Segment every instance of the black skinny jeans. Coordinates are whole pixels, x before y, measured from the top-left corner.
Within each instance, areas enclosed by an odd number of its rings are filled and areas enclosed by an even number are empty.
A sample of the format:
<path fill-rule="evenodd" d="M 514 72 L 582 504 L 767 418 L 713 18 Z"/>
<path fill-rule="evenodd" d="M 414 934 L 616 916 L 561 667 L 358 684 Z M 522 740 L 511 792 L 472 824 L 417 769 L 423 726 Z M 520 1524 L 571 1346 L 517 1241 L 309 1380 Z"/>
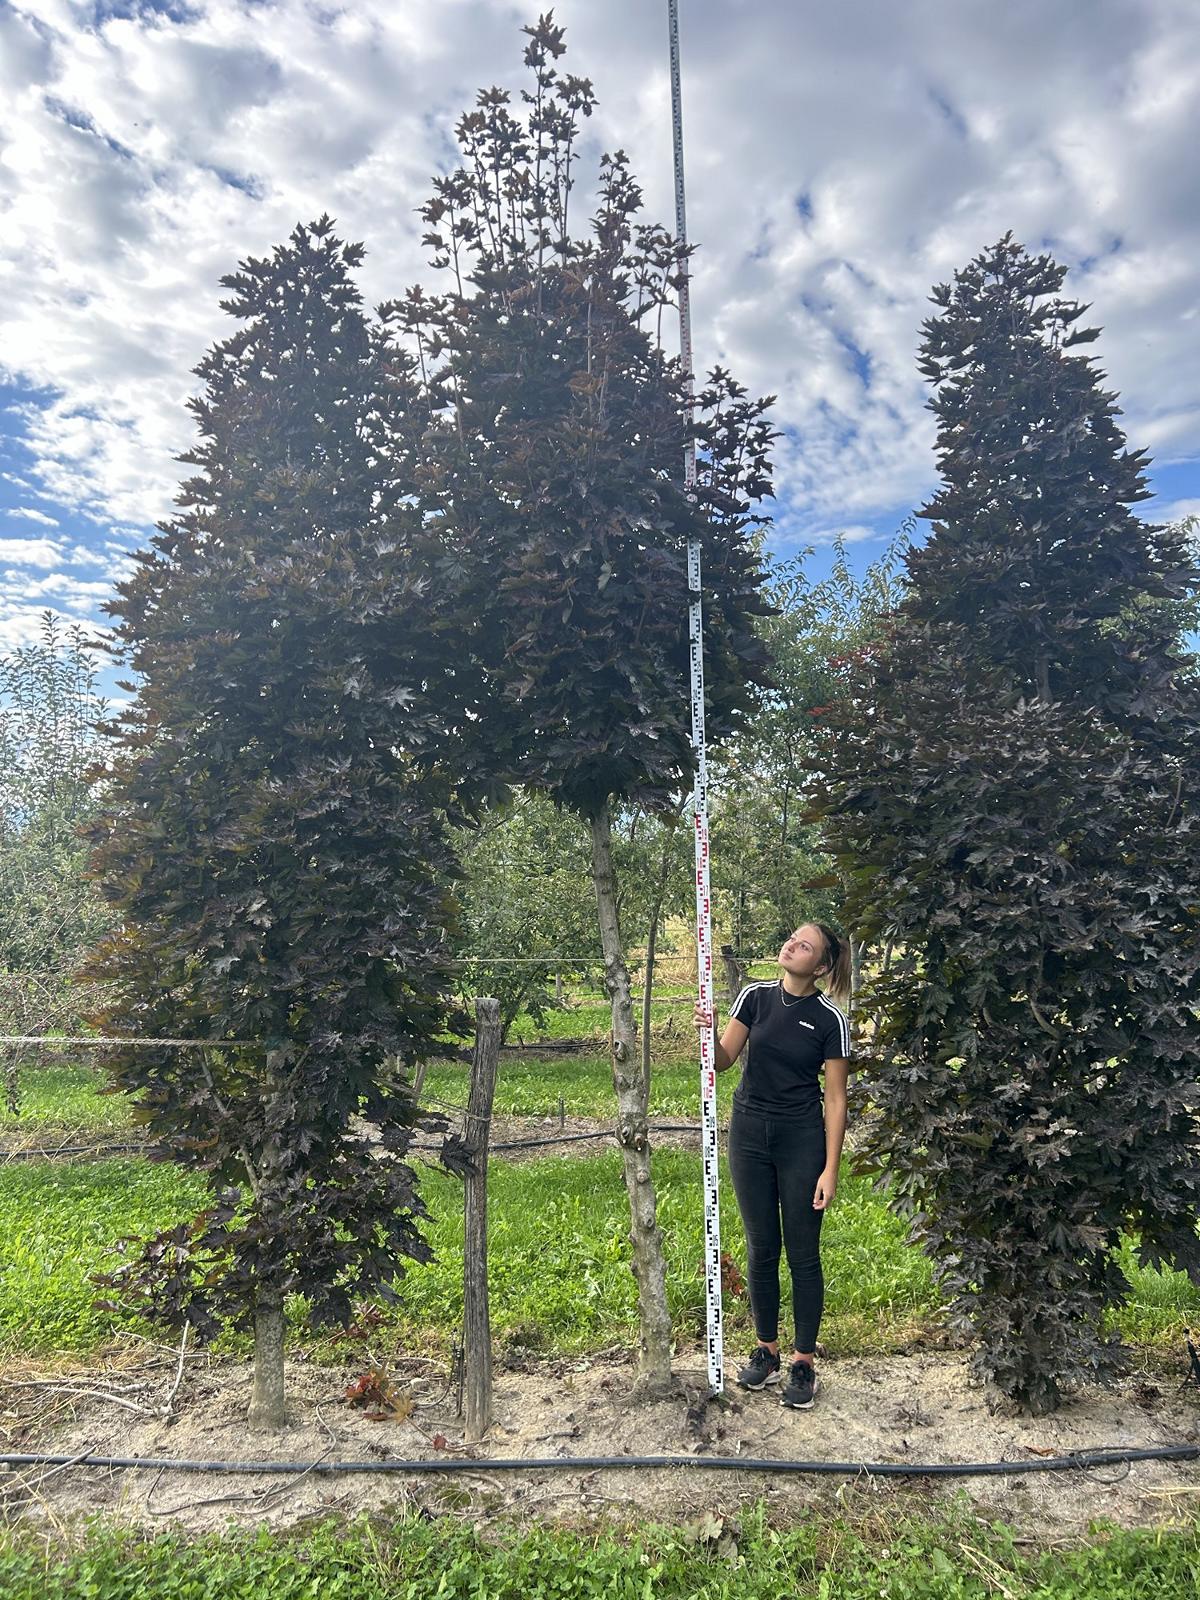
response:
<path fill-rule="evenodd" d="M 815 1189 L 826 1160 L 824 1128 L 765 1117 L 734 1106 L 728 1136 L 729 1169 L 747 1241 L 748 1285 L 757 1338 L 767 1343 L 777 1339 L 780 1292 L 779 1268 L 781 1247 L 785 1248 L 792 1282 L 795 1350 L 808 1353 L 814 1351 L 823 1308 L 824 1284 L 819 1248 L 822 1213 L 813 1207 Z"/>

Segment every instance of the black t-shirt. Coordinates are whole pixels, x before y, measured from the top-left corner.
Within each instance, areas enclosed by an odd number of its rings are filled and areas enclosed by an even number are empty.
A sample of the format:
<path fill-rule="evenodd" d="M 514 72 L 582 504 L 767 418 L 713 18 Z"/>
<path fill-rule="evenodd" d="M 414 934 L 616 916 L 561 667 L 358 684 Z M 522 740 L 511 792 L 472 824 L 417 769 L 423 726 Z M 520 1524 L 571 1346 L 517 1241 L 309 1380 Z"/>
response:
<path fill-rule="evenodd" d="M 850 1033 L 846 1015 L 820 992 L 793 999 L 783 992 L 781 980 L 753 983 L 744 988 L 733 1005 L 731 1016 L 749 1028 L 745 1066 L 734 1096 L 734 1107 L 794 1123 L 819 1124 L 824 1120 L 820 1073 L 824 1061 L 850 1057 Z"/>

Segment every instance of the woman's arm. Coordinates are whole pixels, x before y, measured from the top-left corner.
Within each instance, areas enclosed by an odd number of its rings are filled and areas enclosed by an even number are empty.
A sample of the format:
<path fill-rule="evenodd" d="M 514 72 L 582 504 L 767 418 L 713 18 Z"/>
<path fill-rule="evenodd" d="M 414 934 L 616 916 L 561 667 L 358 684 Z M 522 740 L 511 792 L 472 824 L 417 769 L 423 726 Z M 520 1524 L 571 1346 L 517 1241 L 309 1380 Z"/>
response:
<path fill-rule="evenodd" d="M 714 1069 L 719 1072 L 729 1070 L 741 1053 L 749 1036 L 749 1028 L 744 1024 L 731 1018 L 719 1039 L 713 1034 Z M 698 1032 L 713 1026 L 713 1015 L 703 1012 L 698 1005 L 693 1014 Z"/>
<path fill-rule="evenodd" d="M 824 1115 L 826 1135 L 826 1165 L 818 1180 L 813 1201 L 815 1210 L 824 1210 L 831 1204 L 836 1194 L 839 1169 L 847 1122 L 847 1096 L 849 1065 L 848 1059 L 832 1059 L 824 1062 Z"/>

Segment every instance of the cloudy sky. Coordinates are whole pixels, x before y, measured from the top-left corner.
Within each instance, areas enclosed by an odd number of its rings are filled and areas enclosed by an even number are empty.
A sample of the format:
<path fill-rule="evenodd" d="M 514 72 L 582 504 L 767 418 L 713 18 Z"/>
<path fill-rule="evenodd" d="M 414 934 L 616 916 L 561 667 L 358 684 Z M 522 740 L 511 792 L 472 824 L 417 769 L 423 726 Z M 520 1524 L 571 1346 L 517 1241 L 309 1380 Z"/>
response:
<path fill-rule="evenodd" d="M 1200 510 L 1200 3 L 1183 0 L 681 0 L 690 236 L 699 247 L 693 296 L 698 361 L 724 361 L 755 390 L 780 395 L 778 550 L 817 544 L 817 571 L 842 530 L 862 565 L 933 487 L 932 426 L 913 358 L 929 288 L 1008 230 L 1071 267 L 1068 288 L 1106 329 L 1096 351 L 1123 401 L 1130 441 L 1153 453 L 1151 513 L 1162 519 Z M 429 279 L 415 214 L 432 174 L 453 164 L 452 124 L 482 84 L 521 84 L 522 27 L 538 8 L 493 0 L 0 0 L 0 649 L 31 637 L 45 608 L 91 622 L 129 556 L 172 505 L 179 451 L 190 443 L 191 370 L 227 320 L 218 309 L 220 275 L 326 210 L 370 251 L 360 282 L 371 303 Z M 628 150 L 654 215 L 672 220 L 666 0 L 560 0 L 554 14 L 569 30 L 565 68 L 593 79 L 600 101 L 581 169 L 584 182 L 602 148 Z"/>

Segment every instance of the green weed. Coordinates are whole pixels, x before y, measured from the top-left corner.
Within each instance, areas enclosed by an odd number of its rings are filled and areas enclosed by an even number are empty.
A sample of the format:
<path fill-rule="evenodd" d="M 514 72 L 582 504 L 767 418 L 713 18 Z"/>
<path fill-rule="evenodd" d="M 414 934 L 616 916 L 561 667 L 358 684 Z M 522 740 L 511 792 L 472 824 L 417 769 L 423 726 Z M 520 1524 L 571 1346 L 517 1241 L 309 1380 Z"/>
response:
<path fill-rule="evenodd" d="M 492 1326 L 501 1344 L 575 1354 L 633 1340 L 637 1299 L 628 1238 L 628 1209 L 618 1151 L 592 1157 L 554 1157 L 518 1165 L 493 1161 L 489 1176 L 490 1285 Z M 79 1164 L 13 1163 L 0 1167 L 0 1351 L 82 1350 L 94 1347 L 132 1320 L 94 1309 L 90 1274 L 112 1268 L 111 1244 L 119 1235 L 151 1233 L 193 1214 L 206 1196 L 200 1179 L 171 1167 L 133 1158 Z M 904 1227 L 863 1178 L 844 1174 L 836 1203 L 825 1220 L 822 1249 L 827 1288 L 824 1340 L 845 1355 L 905 1346 L 939 1312 L 939 1302 L 927 1258 L 905 1242 Z M 420 1185 L 431 1212 L 427 1233 L 437 1259 L 410 1267 L 397 1286 L 401 1303 L 392 1318 L 394 1336 L 410 1345 L 446 1347 L 462 1319 L 462 1185 L 440 1167 L 423 1167 Z M 698 1156 L 663 1148 L 654 1153 L 653 1166 L 668 1267 L 667 1292 L 676 1335 L 686 1342 L 700 1336 L 704 1326 L 703 1237 Z M 1125 1258 L 1132 1282 L 1130 1302 L 1112 1320 L 1128 1339 L 1177 1341 L 1181 1321 L 1200 1321 L 1200 1293 L 1181 1275 L 1140 1270 Z M 737 1262 L 745 1263 L 744 1238 L 723 1163 L 722 1244 Z M 735 1343 L 750 1331 L 746 1299 L 733 1297 L 726 1306 L 728 1332 Z"/>
<path fill-rule="evenodd" d="M 132 1124 L 129 1103 L 124 1095 L 101 1093 L 105 1083 L 103 1072 L 85 1063 L 71 1064 L 60 1062 L 44 1066 L 24 1066 L 20 1069 L 21 1111 L 16 1118 L 6 1109 L 0 1110 L 0 1128 L 26 1131 L 35 1128 L 64 1128 L 94 1131 L 124 1130 Z"/>
<path fill-rule="evenodd" d="M 44 1351 L 92 1348 L 129 1321 L 96 1310 L 92 1303 L 102 1293 L 89 1282 L 90 1274 L 113 1266 L 109 1247 L 121 1235 L 149 1233 L 193 1214 L 203 1202 L 205 1187 L 198 1179 L 173 1168 L 140 1159 L 112 1159 L 90 1163 L 13 1163 L 0 1167 L 0 1350 Z"/>
<path fill-rule="evenodd" d="M 566 1057 L 502 1056 L 497 1080 L 494 1109 L 499 1115 L 552 1117 L 558 1114 L 560 1099 L 566 1115 L 615 1119 L 616 1107 L 609 1060 L 604 1054 L 588 1054 Z M 699 1061 L 676 1058 L 654 1064 L 649 1111 L 652 1117 L 671 1117 L 698 1123 L 700 1111 Z M 465 1063 L 431 1066 L 425 1081 L 426 1103 L 442 1102 L 466 1106 L 469 1070 Z M 718 1077 L 718 1109 L 727 1117 L 737 1074 L 730 1072 Z"/>
<path fill-rule="evenodd" d="M 764 1600 L 782 1595 L 802 1600 L 1113 1600 L 1145 1600 L 1194 1593 L 1200 1580 L 1200 1524 L 1150 1532 L 1098 1528 L 1079 1550 L 1024 1553 L 1002 1525 L 985 1525 L 961 1510 L 937 1517 L 876 1518 L 864 1525 L 812 1520 L 788 1529 L 770 1526 L 760 1504 L 735 1517 L 674 1526 L 644 1524 L 582 1532 L 551 1527 L 475 1526 L 450 1517 L 316 1526 L 293 1535 L 260 1530 L 188 1541 L 178 1533 L 152 1537 L 97 1525 L 65 1548 L 50 1549 L 22 1531 L 0 1532 L 0 1590 L 8 1600 L 305 1600 L 526 1600 Z"/>
<path fill-rule="evenodd" d="M 1118 1254 L 1118 1260 L 1130 1283 L 1130 1298 L 1124 1305 L 1111 1313 L 1107 1319 L 1110 1327 L 1131 1343 L 1147 1345 L 1165 1343 L 1178 1347 L 1181 1326 L 1200 1324 L 1200 1292 L 1185 1272 L 1140 1267 L 1137 1263 L 1135 1247 L 1127 1241 Z"/>

